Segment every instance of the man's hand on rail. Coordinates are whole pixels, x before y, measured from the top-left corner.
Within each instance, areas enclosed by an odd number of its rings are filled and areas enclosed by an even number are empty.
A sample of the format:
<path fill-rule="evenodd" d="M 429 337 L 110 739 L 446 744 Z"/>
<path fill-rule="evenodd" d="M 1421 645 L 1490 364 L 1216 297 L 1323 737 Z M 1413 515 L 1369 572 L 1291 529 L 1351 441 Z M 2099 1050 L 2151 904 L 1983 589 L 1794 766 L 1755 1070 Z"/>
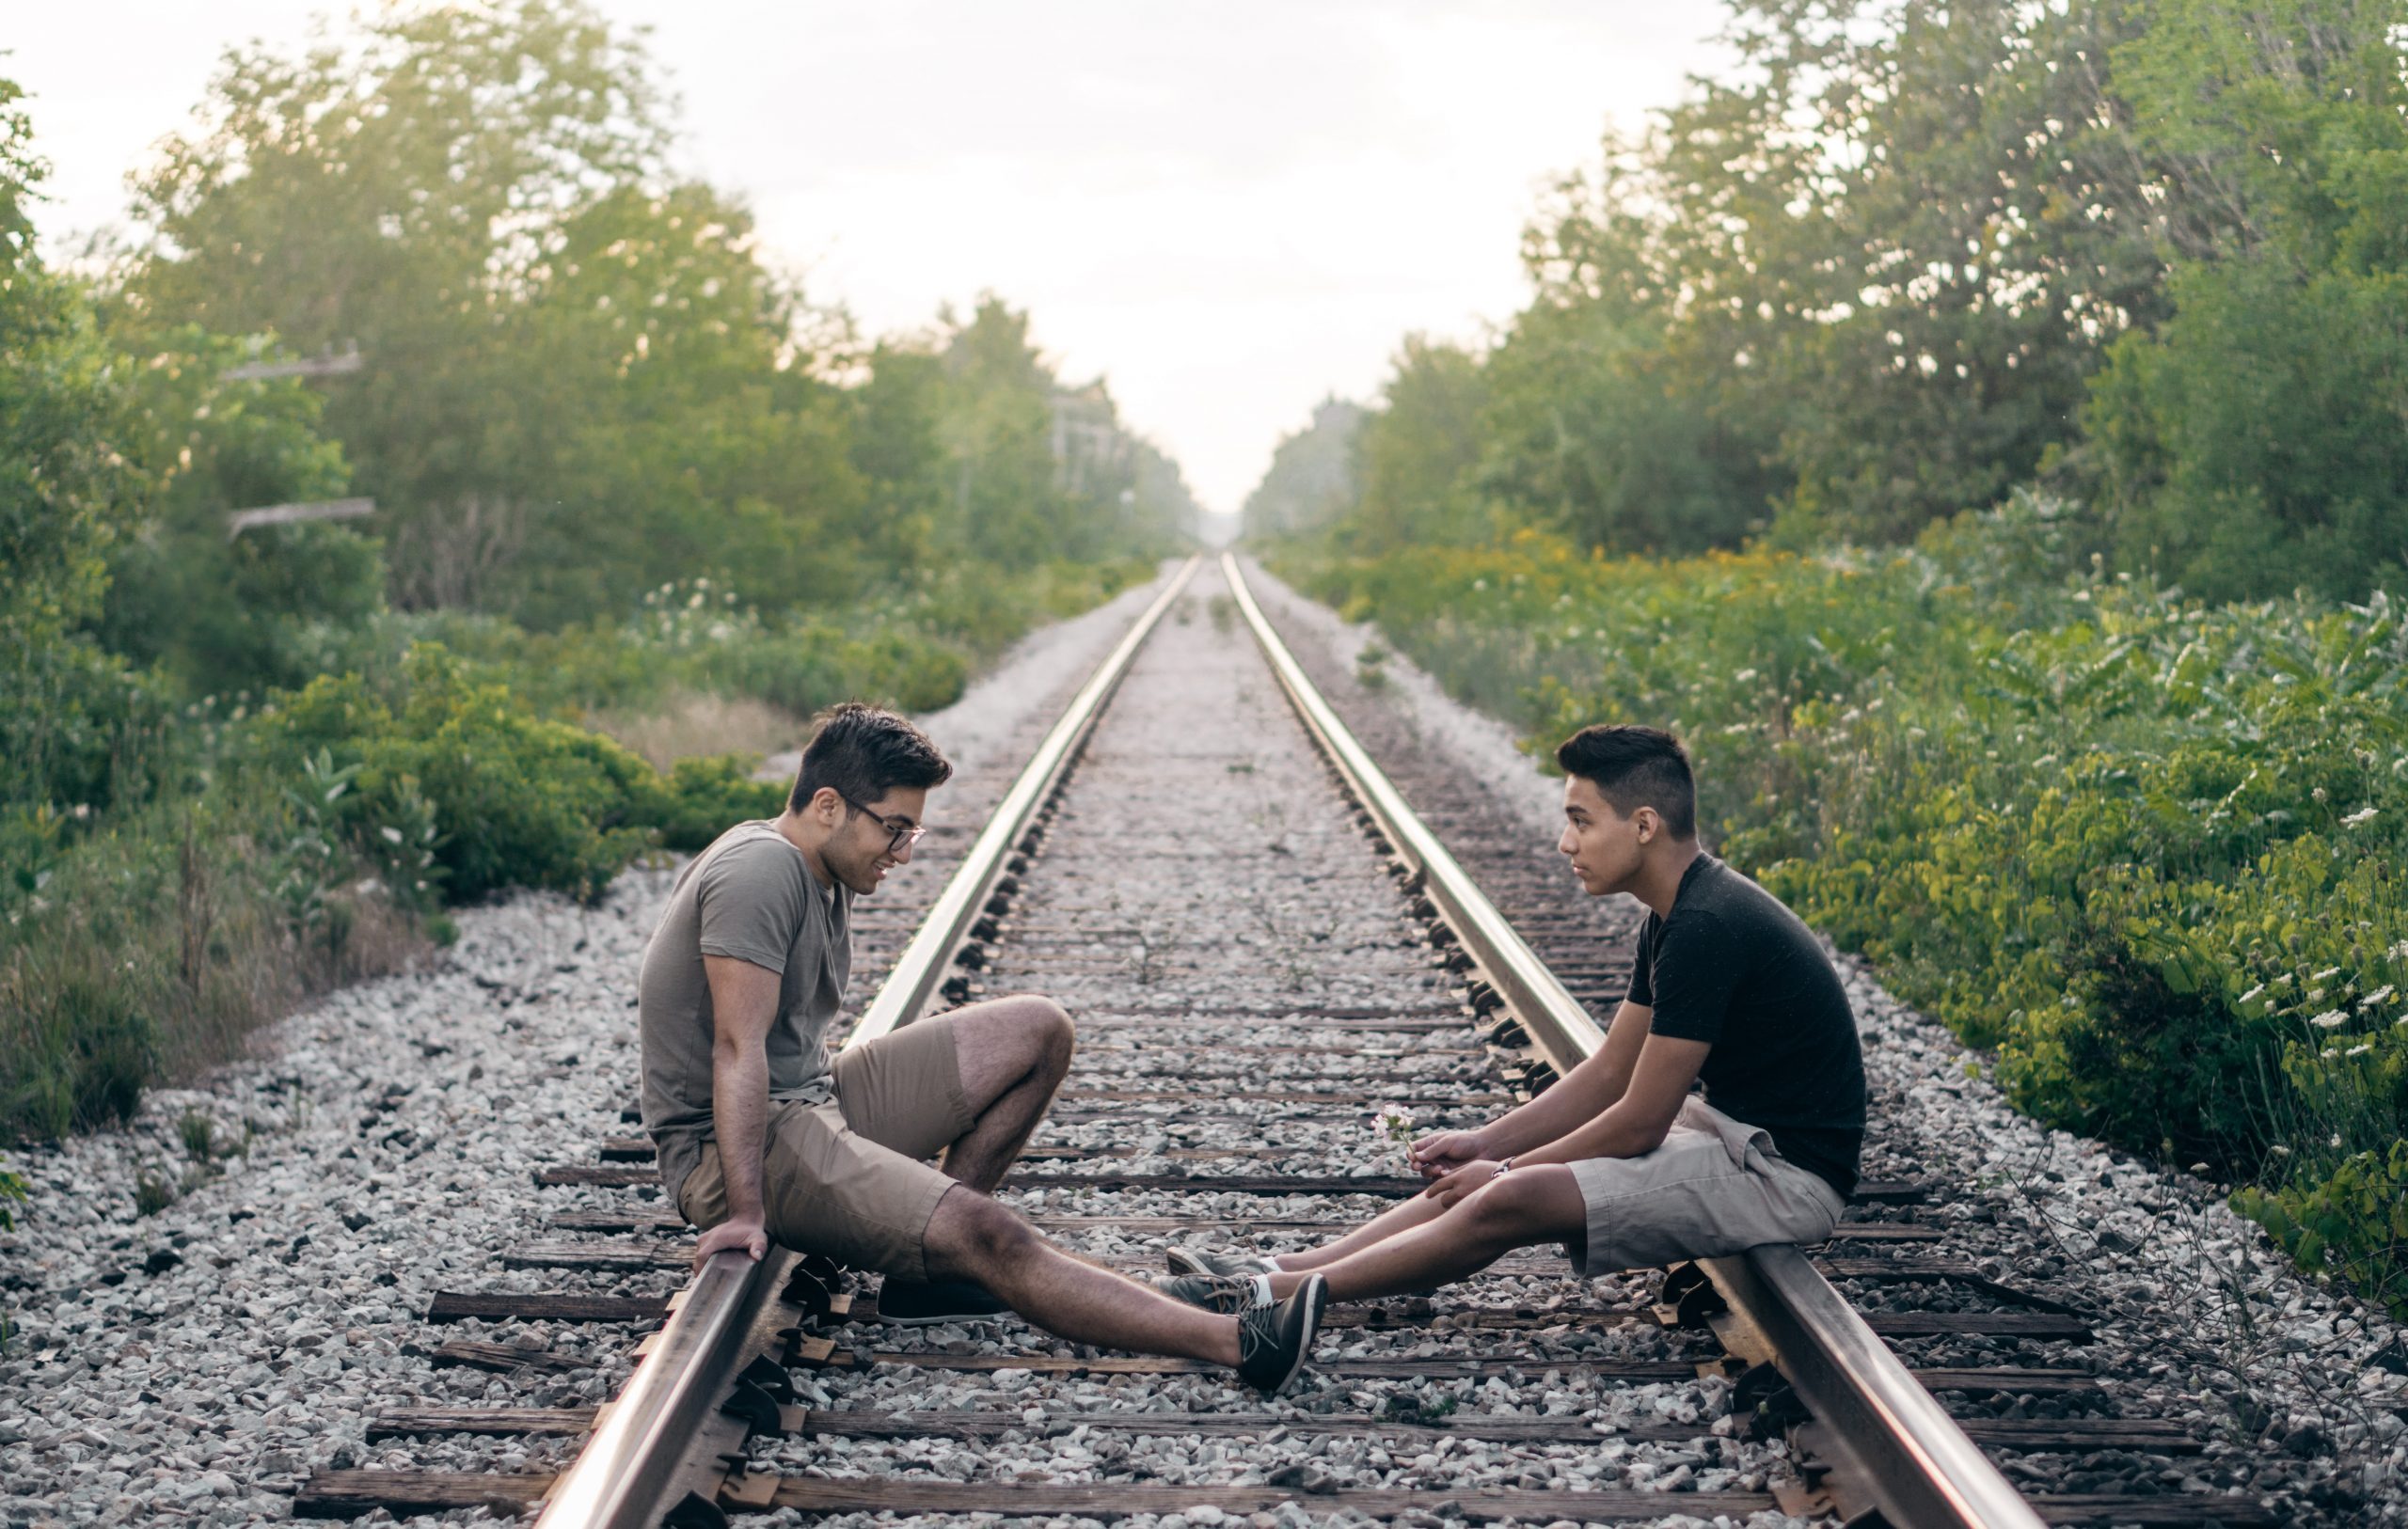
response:
<path fill-rule="evenodd" d="M 712 1255 L 719 1252 L 741 1248 L 756 1263 L 766 1256 L 768 1241 L 764 1225 L 760 1220 L 741 1220 L 730 1219 L 703 1233 L 693 1261 L 693 1268 L 698 1273 Z"/>

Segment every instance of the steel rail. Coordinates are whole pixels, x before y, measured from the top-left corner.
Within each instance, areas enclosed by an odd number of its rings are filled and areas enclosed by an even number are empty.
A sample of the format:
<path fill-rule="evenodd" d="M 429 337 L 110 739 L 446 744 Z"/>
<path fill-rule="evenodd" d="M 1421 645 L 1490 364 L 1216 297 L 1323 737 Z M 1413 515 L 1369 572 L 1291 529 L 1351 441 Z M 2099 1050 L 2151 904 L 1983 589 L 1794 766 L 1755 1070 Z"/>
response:
<path fill-rule="evenodd" d="M 1016 843 L 1060 784 L 1140 648 L 1192 577 L 1202 558 L 1190 556 L 1089 678 L 1041 743 L 975 841 L 848 1038 L 848 1045 L 872 1040 L 915 1019 L 941 982 L 994 888 Z"/>
<path fill-rule="evenodd" d="M 738 1249 L 715 1253 L 685 1289 L 655 1345 L 604 1416 L 571 1468 L 556 1481 L 536 1521 L 539 1529 L 653 1529 L 670 1505 L 661 1500 L 685 1471 L 687 1445 L 748 1359 L 746 1338 L 773 1294 L 768 1273 L 779 1258 L 754 1263 Z M 916 1018 L 941 981 L 1022 837 L 1060 783 L 1143 643 L 1193 576 L 1201 557 L 1190 557 L 1079 690 L 1019 776 L 931 908 L 848 1042 L 872 1039 Z"/>
<path fill-rule="evenodd" d="M 1794 1245 L 1774 1244 L 1701 1262 L 1725 1300 L 1773 1344 L 1783 1376 L 1827 1427 L 1832 1447 L 1847 1456 L 1850 1484 L 1868 1492 L 1895 1529 L 2040 1529 L 2043 1520 Z M 1224 552 L 1221 564 L 1234 598 L 1292 706 L 1471 958 L 1561 1075 L 1601 1047 L 1604 1032 L 1431 832 L 1332 710 L 1260 610 L 1235 555 Z"/>

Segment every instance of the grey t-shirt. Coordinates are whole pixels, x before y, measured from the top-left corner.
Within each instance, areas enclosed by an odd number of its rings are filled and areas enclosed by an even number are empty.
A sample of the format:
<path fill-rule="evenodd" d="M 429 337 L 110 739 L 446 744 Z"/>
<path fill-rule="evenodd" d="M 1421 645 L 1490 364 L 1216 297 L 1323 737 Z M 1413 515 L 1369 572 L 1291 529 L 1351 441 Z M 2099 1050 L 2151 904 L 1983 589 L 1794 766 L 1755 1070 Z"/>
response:
<path fill-rule="evenodd" d="M 655 1141 L 660 1175 L 673 1202 L 714 1133 L 712 1058 L 715 1031 L 704 955 L 732 956 L 782 974 L 778 1008 L 766 1040 L 771 1102 L 832 1097 L 825 1034 L 840 1005 L 849 971 L 849 889 L 822 887 L 794 845 L 768 820 L 737 824 L 720 836 L 681 873 L 642 963 L 639 994 L 643 1120 Z"/>

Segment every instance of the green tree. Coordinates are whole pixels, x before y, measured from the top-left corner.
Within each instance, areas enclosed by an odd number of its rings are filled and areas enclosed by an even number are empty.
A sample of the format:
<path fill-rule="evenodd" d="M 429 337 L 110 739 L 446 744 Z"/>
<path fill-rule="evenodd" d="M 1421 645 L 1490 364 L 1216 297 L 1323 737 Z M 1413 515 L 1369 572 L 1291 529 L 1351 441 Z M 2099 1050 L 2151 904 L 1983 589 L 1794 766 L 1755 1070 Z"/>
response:
<path fill-rule="evenodd" d="M 1281 437 L 1262 479 L 1245 500 L 1242 512 L 1244 534 L 1253 537 L 1279 537 L 1323 530 L 1353 507 L 1356 495 L 1354 473 L 1354 439 L 1365 414 L 1360 405 L 1332 396 L 1317 405 L 1307 427 Z"/>
<path fill-rule="evenodd" d="M 2122 336 L 2094 390 L 2089 418 L 2123 555 L 2213 599 L 2308 588 L 2351 598 L 2408 575 L 2408 93 L 2396 8 L 2340 0 L 2298 0 L 2244 8 L 2215 0 L 2157 0 L 2142 8 L 2149 24 L 2115 54 L 2115 67 L 2139 109 L 2148 147 L 2183 174 L 2163 195 L 2207 186 L 2231 213 L 2214 248 L 2179 260 L 2166 287 L 2173 312 L 2159 325 Z"/>
<path fill-rule="evenodd" d="M 159 728 L 155 699 L 138 677 L 102 651 L 79 627 L 98 612 L 106 591 L 108 559 L 139 522 L 146 484 L 128 449 L 127 364 L 107 343 L 87 293 L 74 280 L 47 269 L 34 251 L 30 205 L 46 166 L 31 149 L 31 125 L 14 83 L 0 78 L 0 862 L 30 878 L 79 809 L 92 809 L 150 789 L 153 761 L 137 740 Z"/>
<path fill-rule="evenodd" d="M 351 625 L 382 608 L 384 575 L 377 542 L 336 522 L 256 527 L 230 537 L 228 512 L 241 508 L 337 497 L 347 489 L 348 469 L 340 448 L 318 433 L 320 399 L 300 380 L 241 380 L 226 376 L 253 348 L 186 326 L 156 342 L 131 369 L 129 439 L 155 485 L 138 529 L 118 548 L 96 632 L 107 647 L 142 664 L 164 666 L 192 695 L 298 685 L 309 676 L 297 663 L 291 639 L 299 627 L 317 621 Z"/>
<path fill-rule="evenodd" d="M 1524 230 L 1523 260 L 1534 294 L 1486 362 L 1482 485 L 1520 518 L 1554 529 L 1582 544 L 1624 551 L 1685 551 L 1735 542 L 1765 517 L 1770 497 L 1786 481 L 1769 464 L 1776 442 L 1734 427 L 1724 417 L 1719 382 L 1728 369 L 1701 369 L 1673 343 L 1681 316 L 1657 263 L 1661 230 L 1644 200 L 1642 146 L 1610 141 L 1602 175 L 1569 177 Z"/>
<path fill-rule="evenodd" d="M 1480 502 L 1475 478 L 1482 455 L 1481 415 L 1489 397 L 1479 358 L 1467 350 L 1415 335 L 1404 339 L 1378 406 L 1370 412 L 1355 437 L 1360 497 L 1344 531 L 1352 545 L 1371 553 L 1406 545 L 1474 543 L 1496 528 Z"/>
<path fill-rule="evenodd" d="M 566 514 L 558 472 L 592 420 L 608 418 L 615 370 L 588 365 L 601 345 L 577 301 L 618 304 L 622 324 L 642 324 L 653 293 L 587 292 L 598 275 L 578 258 L 597 246 L 592 234 L 657 175 L 667 140 L 664 104 L 645 55 L 578 0 L 515 0 L 497 8 L 456 6 L 374 15 L 350 35 L 290 58 L 258 47 L 230 51 L 189 133 L 169 138 L 136 189 L 135 213 L 150 233 L 128 285 L 134 319 L 162 329 L 188 323 L 220 334 L 271 334 L 304 352 L 357 342 L 368 363 L 360 373 L 327 384 L 326 425 L 354 461 L 356 490 L 376 498 L 393 554 L 396 594 L 409 604 L 510 605 L 539 509 Z M 541 299 L 564 291 L 557 316 Z"/>

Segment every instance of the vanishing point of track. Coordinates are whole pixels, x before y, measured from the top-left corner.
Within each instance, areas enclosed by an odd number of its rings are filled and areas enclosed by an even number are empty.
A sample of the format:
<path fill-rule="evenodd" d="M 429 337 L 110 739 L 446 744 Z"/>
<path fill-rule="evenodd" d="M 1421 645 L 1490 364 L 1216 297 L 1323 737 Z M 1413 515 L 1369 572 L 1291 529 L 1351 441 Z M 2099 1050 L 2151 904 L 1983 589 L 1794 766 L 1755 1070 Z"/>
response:
<path fill-rule="evenodd" d="M 1902 1525 L 2271 1521 L 2253 1501 L 2200 1493 L 2025 1500 L 1993 1460 L 2034 1450 L 2182 1455 L 2197 1442 L 2155 1420 L 2114 1417 L 2088 1373 L 2062 1365 L 1903 1363 L 1890 1344 L 2082 1344 L 2083 1318 L 1933 1253 L 1934 1231 L 1896 1212 L 1937 1187 L 1873 1183 L 1824 1249 L 1766 1248 L 1668 1272 L 1578 1283 L 1558 1258 L 1523 1254 L 1434 1298 L 1333 1308 L 1315 1359 L 1292 1393 L 1267 1406 L 1208 1365 L 1079 1350 L 1015 1322 L 896 1332 L 842 1270 L 779 1252 L 759 1265 L 725 1253 L 669 1299 L 459 1291 L 436 1298 L 429 1320 L 658 1321 L 624 1392 L 606 1409 L 416 1409 L 376 1418 L 371 1436 L 582 1434 L 582 1449 L 561 1474 L 383 1470 L 320 1472 L 295 1501 L 304 1515 L 531 1507 L 544 1526 L 712 1524 L 752 1511 L 1110 1519 L 1355 1513 L 1396 1521 L 1618 1522 L 1781 1512 Z M 1158 1269 L 1164 1244 L 1237 1237 L 1272 1250 L 1315 1240 L 1413 1190 L 1367 1123 L 1381 1103 L 1403 1103 L 1422 1127 L 1476 1122 L 1550 1082 L 1594 1048 L 1629 940 L 1532 856 L 1502 848 L 1474 803 L 1421 816 L 1327 703 L 1226 558 L 1217 570 L 1181 569 L 1073 698 L 974 840 L 931 839 L 948 881 L 926 907 L 863 909 L 862 971 L 906 942 L 851 1039 L 879 1034 L 944 1000 L 1034 989 L 1058 996 L 1080 1021 L 1080 1064 L 1004 1194 L 1075 1252 L 1133 1270 Z M 508 1251 L 517 1267 L 674 1273 L 691 1244 L 651 1200 L 647 1143 L 614 1137 L 593 1166 L 551 1171 L 549 1181 L 627 1190 L 626 1207 L 562 1215 L 553 1238 Z M 1956 1291 L 1933 1309 L 1853 1310 L 1833 1285 Z M 447 1357 L 510 1374 L 543 1356 L 456 1338 Z M 1386 763 L 1426 807 L 1448 793 L 1407 753 Z"/>

